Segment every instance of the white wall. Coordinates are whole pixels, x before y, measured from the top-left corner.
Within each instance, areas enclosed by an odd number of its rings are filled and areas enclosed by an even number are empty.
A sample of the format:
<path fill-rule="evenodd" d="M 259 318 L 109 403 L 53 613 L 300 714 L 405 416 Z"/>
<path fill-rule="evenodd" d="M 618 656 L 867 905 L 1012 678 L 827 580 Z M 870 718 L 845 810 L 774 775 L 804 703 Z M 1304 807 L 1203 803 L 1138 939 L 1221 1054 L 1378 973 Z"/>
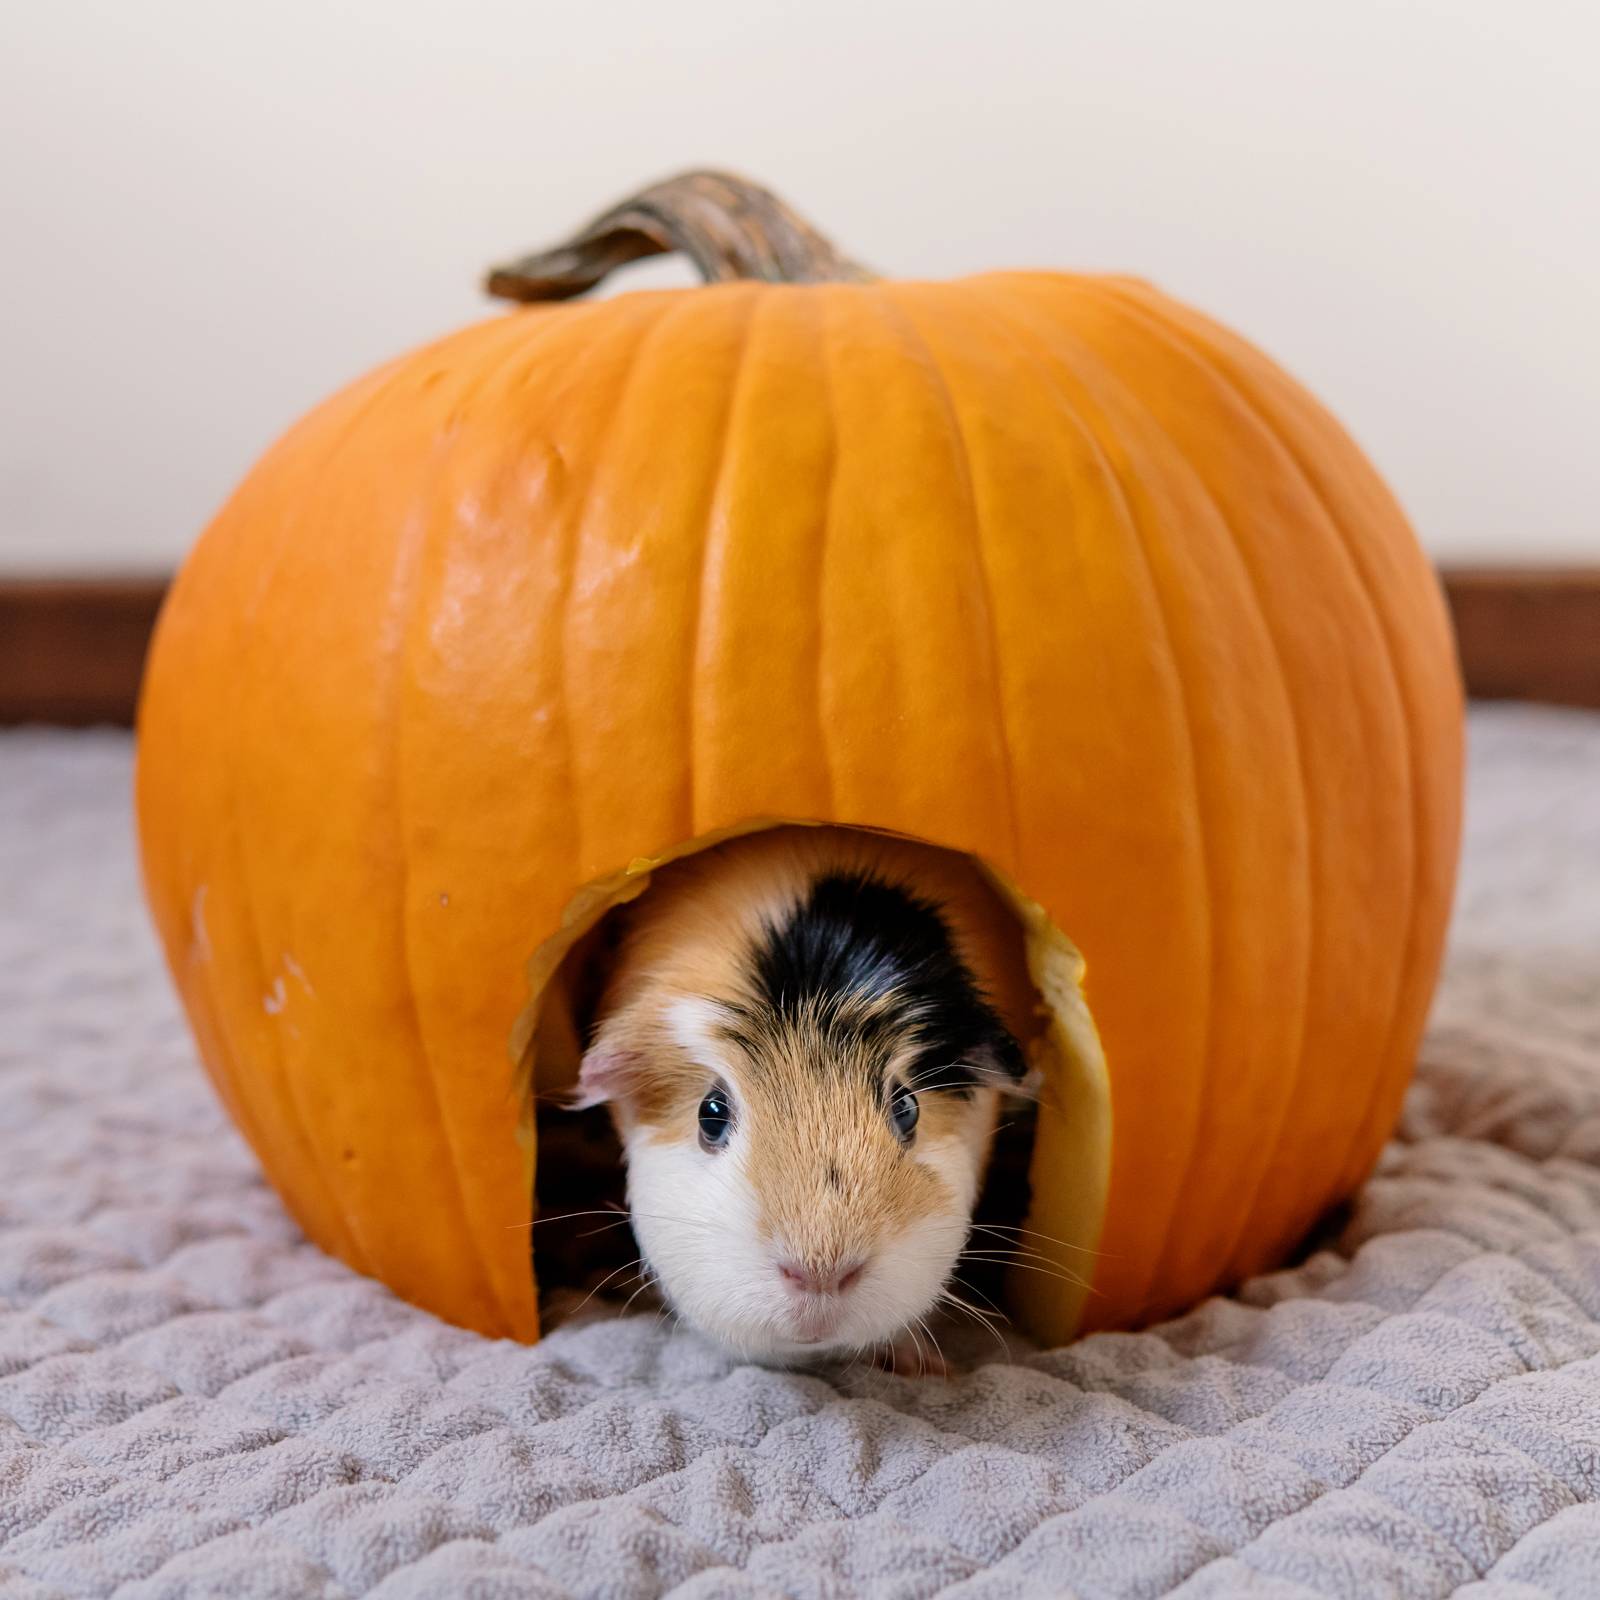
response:
<path fill-rule="evenodd" d="M 762 177 L 879 269 L 942 276 L 991 265 L 1133 269 L 1234 323 L 1321 391 L 1389 474 L 1437 554 L 1454 559 L 1600 560 L 1600 5 L 1580 0 L 1053 0 L 921 5 L 868 0 L 654 0 L 645 4 L 470 0 L 103 0 L 9 1 L 0 34 L 0 569 L 160 568 L 174 562 L 247 463 L 297 412 L 371 363 L 487 310 L 474 285 L 483 264 L 555 235 L 639 182 L 687 164 L 728 164 Z"/>

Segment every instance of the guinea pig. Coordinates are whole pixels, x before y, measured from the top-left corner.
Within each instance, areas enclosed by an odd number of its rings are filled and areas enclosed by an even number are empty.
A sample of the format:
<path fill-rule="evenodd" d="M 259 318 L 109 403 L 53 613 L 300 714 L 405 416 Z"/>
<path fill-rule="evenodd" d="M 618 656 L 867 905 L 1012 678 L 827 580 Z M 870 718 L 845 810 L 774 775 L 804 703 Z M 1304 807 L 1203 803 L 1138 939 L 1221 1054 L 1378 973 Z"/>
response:
<path fill-rule="evenodd" d="M 1038 1001 L 1027 978 L 1018 923 L 968 859 L 884 835 L 820 827 L 782 827 L 736 838 L 663 870 L 626 917 L 580 1063 L 577 1103 L 609 1103 L 626 1158 L 629 1210 L 646 1269 L 679 1317 L 747 1359 L 779 1363 L 870 1351 L 896 1368 L 928 1366 L 918 1330 L 943 1298 L 968 1234 L 1004 1091 L 1020 1086 Z"/>

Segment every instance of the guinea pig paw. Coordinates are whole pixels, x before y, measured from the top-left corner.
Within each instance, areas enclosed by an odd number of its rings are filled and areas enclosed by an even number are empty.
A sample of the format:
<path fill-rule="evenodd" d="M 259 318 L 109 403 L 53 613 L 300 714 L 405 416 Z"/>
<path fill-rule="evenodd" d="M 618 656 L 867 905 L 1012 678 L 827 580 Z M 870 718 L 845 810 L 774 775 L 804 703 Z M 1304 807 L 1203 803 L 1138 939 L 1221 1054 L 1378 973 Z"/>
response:
<path fill-rule="evenodd" d="M 885 1371 L 904 1377 L 949 1377 L 950 1368 L 940 1351 L 924 1336 L 914 1336 L 907 1331 L 878 1349 L 875 1363 Z"/>

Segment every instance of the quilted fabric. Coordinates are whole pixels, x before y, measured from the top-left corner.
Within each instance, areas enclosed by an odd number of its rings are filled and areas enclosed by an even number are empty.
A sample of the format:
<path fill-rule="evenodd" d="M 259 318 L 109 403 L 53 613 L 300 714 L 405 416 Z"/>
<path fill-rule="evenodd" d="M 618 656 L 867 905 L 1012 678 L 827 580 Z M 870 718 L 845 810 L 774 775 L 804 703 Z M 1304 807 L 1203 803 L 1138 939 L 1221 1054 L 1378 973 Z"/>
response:
<path fill-rule="evenodd" d="M 598 1320 L 524 1349 L 443 1326 L 324 1257 L 299 1236 L 217 1109 L 180 1026 L 138 904 L 127 806 L 129 746 L 121 736 L 13 733 L 0 740 L 0 1594 L 13 1597 L 342 1596 L 931 1596 L 1436 1597 L 1508 1600 L 1600 1596 L 1600 717 L 1496 708 L 1475 713 L 1468 855 L 1451 965 L 1401 1133 L 1340 1229 L 1306 1261 L 1145 1335 L 1098 1336 L 1057 1352 L 987 1350 L 955 1381 L 909 1380 L 860 1369 L 795 1375 L 740 1366 L 650 1315 Z"/>

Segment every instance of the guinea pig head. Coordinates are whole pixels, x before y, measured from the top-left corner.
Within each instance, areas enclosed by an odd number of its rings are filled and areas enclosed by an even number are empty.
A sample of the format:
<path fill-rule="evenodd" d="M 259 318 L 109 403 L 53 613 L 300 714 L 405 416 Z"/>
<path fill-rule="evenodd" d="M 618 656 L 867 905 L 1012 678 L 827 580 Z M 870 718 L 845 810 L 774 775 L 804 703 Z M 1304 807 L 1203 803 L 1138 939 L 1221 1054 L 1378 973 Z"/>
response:
<path fill-rule="evenodd" d="M 648 1267 L 678 1315 L 746 1356 L 777 1360 L 866 1349 L 910 1330 L 937 1305 L 964 1246 L 994 1129 L 1001 1085 L 1021 1076 L 1021 1052 L 957 955 L 950 930 L 936 908 L 905 888 L 860 872 L 814 877 L 746 924 L 700 915 L 679 919 L 671 939 L 644 940 L 614 981 L 583 1066 L 579 1092 L 588 1102 L 609 1100 L 625 1147 L 633 1225 Z"/>

